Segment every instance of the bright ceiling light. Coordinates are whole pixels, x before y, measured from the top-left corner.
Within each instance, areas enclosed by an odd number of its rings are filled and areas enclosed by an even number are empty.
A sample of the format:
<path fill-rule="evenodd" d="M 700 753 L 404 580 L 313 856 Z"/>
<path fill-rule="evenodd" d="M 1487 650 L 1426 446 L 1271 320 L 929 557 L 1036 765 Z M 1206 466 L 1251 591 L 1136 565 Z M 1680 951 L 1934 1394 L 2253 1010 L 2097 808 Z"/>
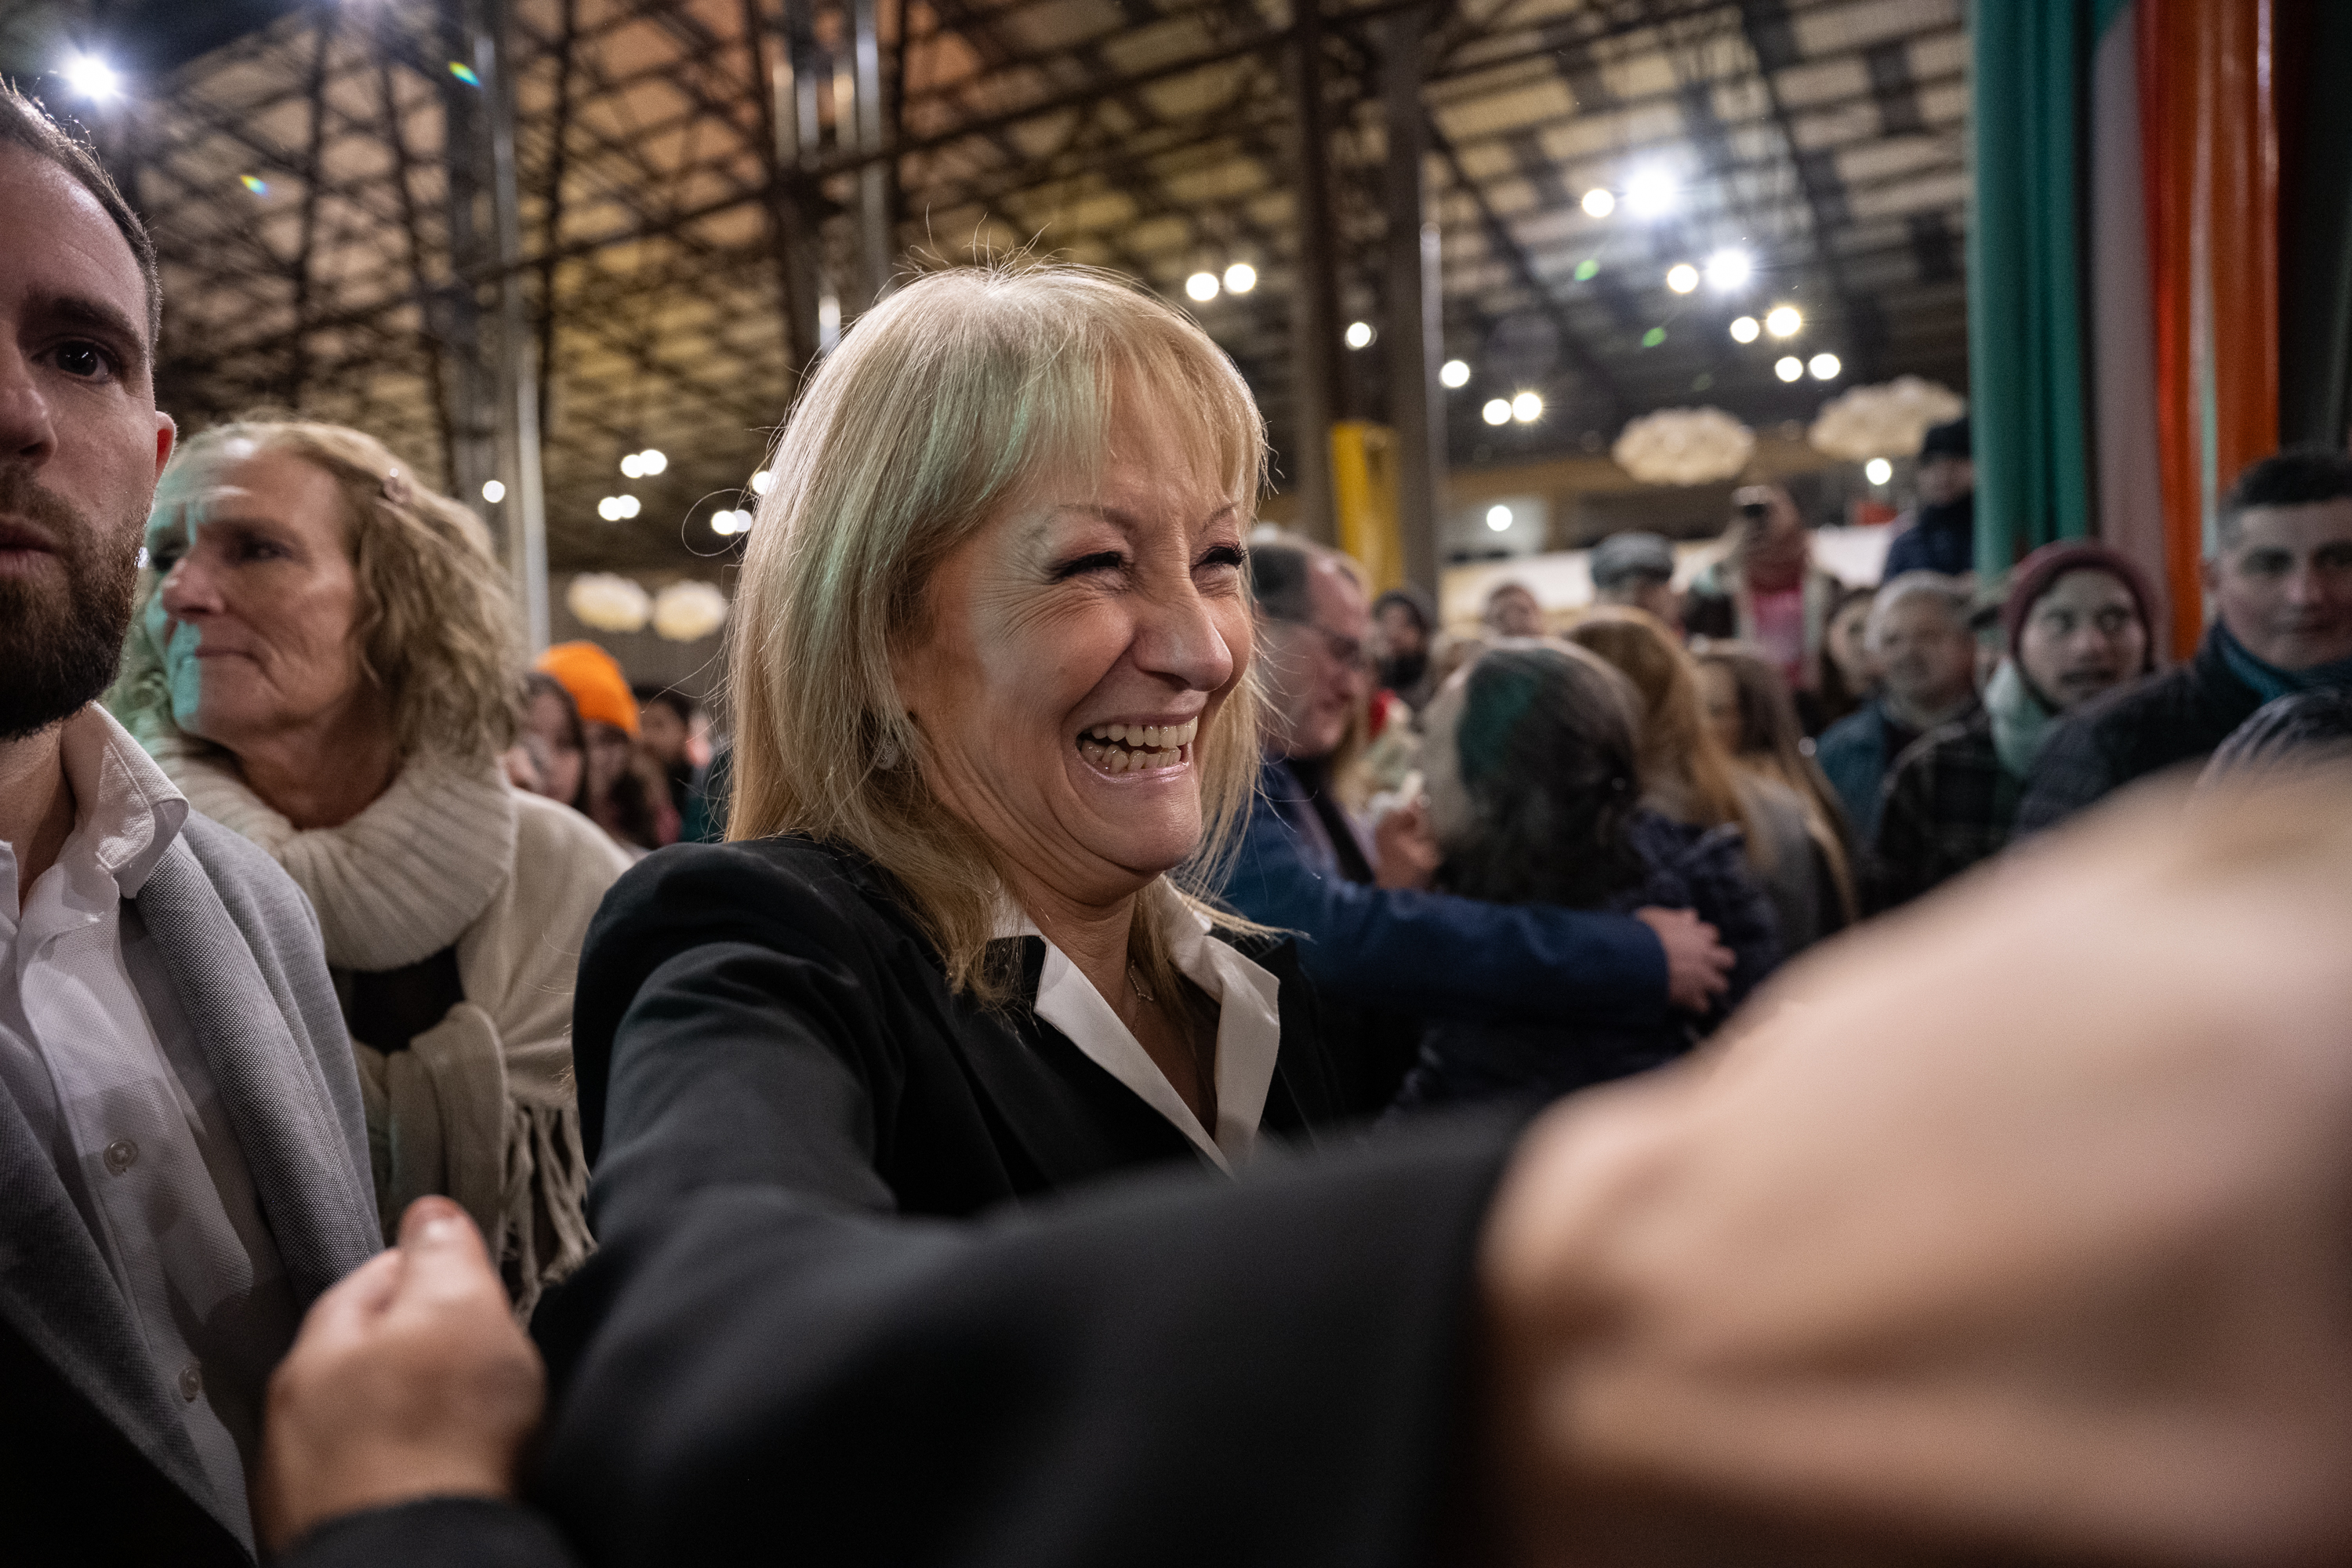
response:
<path fill-rule="evenodd" d="M 1764 319 L 1764 326 L 1775 338 L 1787 338 L 1800 331 L 1803 324 L 1801 313 L 1793 306 L 1779 305 L 1770 310 Z"/>
<path fill-rule="evenodd" d="M 1751 277 L 1753 266 L 1752 259 L 1747 252 L 1733 247 L 1717 251 L 1706 263 L 1706 277 L 1709 285 L 1719 291 L 1732 291 L 1743 287 Z"/>
<path fill-rule="evenodd" d="M 70 89 L 83 97 L 102 102 L 121 95 L 120 77 L 109 64 L 94 56 L 79 53 L 67 58 L 61 71 Z"/>
<path fill-rule="evenodd" d="M 481 496 L 486 502 L 494 504 L 502 501 L 506 491 L 503 483 L 499 480 L 494 479 L 485 482 L 481 488 Z"/>
<path fill-rule="evenodd" d="M 665 471 L 667 467 L 667 456 L 657 448 L 647 448 L 636 455 L 640 472 L 646 476 L 656 476 Z"/>
<path fill-rule="evenodd" d="M 619 462 L 620 472 L 625 477 L 633 479 L 642 477 L 645 471 L 639 455 L 633 452 L 623 457 Z"/>
<path fill-rule="evenodd" d="M 1489 508 L 1486 515 L 1486 523 L 1490 531 L 1499 532 L 1507 531 L 1513 523 L 1513 511 L 1507 505 L 1498 503 Z"/>
<path fill-rule="evenodd" d="M 1486 424 L 1498 426 L 1507 423 L 1512 416 L 1512 405 L 1511 401 L 1498 397 L 1488 401 L 1482 409 L 1482 416 Z"/>
<path fill-rule="evenodd" d="M 1890 482 L 1893 472 L 1891 462 L 1883 458 L 1876 458 L 1869 460 L 1864 466 L 1864 473 L 1868 482 L 1874 486 L 1884 486 Z"/>
<path fill-rule="evenodd" d="M 1802 362 L 1794 355 L 1781 357 L 1775 364 L 1775 373 L 1782 382 L 1791 383 L 1797 380 L 1803 374 L 1804 367 Z"/>
<path fill-rule="evenodd" d="M 1743 315 L 1734 320 L 1729 326 L 1729 333 L 1735 341 L 1744 344 L 1755 342 L 1762 330 L 1755 317 Z"/>
<path fill-rule="evenodd" d="M 608 521 L 620 521 L 637 516 L 643 505 L 635 495 L 623 494 L 603 498 L 598 504 L 598 515 Z"/>
<path fill-rule="evenodd" d="M 1445 362 L 1441 368 L 1439 375 L 1442 384 L 1450 389 L 1457 389 L 1465 385 L 1470 378 L 1470 368 L 1465 361 L 1453 359 Z"/>
<path fill-rule="evenodd" d="M 1254 267 L 1244 262 L 1236 262 L 1227 267 L 1223 274 L 1223 287 L 1227 291 L 1236 294 L 1245 294 L 1254 289 L 1257 280 L 1257 273 Z"/>
<path fill-rule="evenodd" d="M 1541 416 L 1544 410 L 1544 402 L 1538 395 L 1531 391 L 1522 391 L 1514 397 L 1510 405 L 1511 416 L 1521 423 L 1530 423 Z"/>
<path fill-rule="evenodd" d="M 750 487 L 755 495 L 764 496 L 770 489 L 773 482 L 772 475 L 770 470 L 762 469 L 753 473 L 751 477 Z"/>
<path fill-rule="evenodd" d="M 1810 362 L 1808 368 L 1814 379 L 1825 381 L 1836 378 L 1842 371 L 1842 363 L 1836 354 L 1824 352 L 1814 355 Z"/>
<path fill-rule="evenodd" d="M 1623 198 L 1630 210 L 1639 216 L 1651 217 L 1661 216 L 1673 207 L 1677 191 L 1675 181 L 1661 170 L 1646 170 L 1633 175 L 1627 184 Z"/>
<path fill-rule="evenodd" d="M 1344 341 L 1350 350 L 1361 350 L 1370 345 L 1375 336 L 1374 329 L 1369 322 L 1362 321 L 1351 321 L 1345 331 Z"/>
<path fill-rule="evenodd" d="M 1698 287 L 1700 274 L 1696 268 L 1687 263 L 1678 263 L 1669 268 L 1665 276 L 1667 288 L 1679 294 L 1688 294 Z"/>
<path fill-rule="evenodd" d="M 709 521 L 713 531 L 722 536 L 735 536 L 747 531 L 753 516 L 749 510 L 723 510 L 714 514 Z"/>
<path fill-rule="evenodd" d="M 1201 271 L 1189 276 L 1185 285 L 1186 293 L 1196 302 L 1206 302 L 1214 299 L 1220 291 L 1219 280 L 1214 274 L 1207 271 Z"/>
<path fill-rule="evenodd" d="M 1586 192 L 1581 200 L 1582 211 L 1594 218 L 1606 218 L 1614 211 L 1617 197 L 1605 187 L 1596 187 Z"/>

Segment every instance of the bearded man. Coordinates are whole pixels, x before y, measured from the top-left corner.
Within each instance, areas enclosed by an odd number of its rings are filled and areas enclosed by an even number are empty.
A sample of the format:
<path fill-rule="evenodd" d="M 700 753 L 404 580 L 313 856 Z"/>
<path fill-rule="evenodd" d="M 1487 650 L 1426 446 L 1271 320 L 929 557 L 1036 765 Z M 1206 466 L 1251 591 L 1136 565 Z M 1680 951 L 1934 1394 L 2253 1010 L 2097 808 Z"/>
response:
<path fill-rule="evenodd" d="M 154 405 L 151 365 L 160 317 L 153 248 L 94 157 L 28 100 L 0 85 L 0 1510 L 21 1560 L 246 1564 L 256 1555 L 247 1477 L 257 1463 L 266 1384 L 310 1300 L 377 1248 L 359 1088 L 311 912 L 294 885 L 260 849 L 198 815 L 96 699 L 113 679 L 136 588 L 138 542 L 175 426 Z"/>

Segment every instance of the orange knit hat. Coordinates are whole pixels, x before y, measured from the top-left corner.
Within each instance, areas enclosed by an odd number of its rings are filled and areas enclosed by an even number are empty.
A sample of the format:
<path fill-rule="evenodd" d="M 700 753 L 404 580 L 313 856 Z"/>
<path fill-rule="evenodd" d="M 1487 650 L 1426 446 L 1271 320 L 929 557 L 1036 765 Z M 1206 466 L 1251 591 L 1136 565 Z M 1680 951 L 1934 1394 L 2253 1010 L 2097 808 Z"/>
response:
<path fill-rule="evenodd" d="M 535 668 L 552 677 L 569 691 L 583 721 L 600 721 L 622 730 L 634 739 L 639 733 L 639 709 L 621 668 L 610 653 L 593 642 L 581 640 L 551 646 L 537 659 Z"/>

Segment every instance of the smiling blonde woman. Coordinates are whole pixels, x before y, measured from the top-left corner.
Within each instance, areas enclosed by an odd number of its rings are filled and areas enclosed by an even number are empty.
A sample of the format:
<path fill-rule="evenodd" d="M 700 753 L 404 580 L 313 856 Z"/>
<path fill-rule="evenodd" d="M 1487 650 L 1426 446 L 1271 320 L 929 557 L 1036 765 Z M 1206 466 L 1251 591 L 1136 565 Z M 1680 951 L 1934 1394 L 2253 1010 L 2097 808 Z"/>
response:
<path fill-rule="evenodd" d="M 1264 426 L 1240 375 L 1195 324 L 1123 282 L 1080 268 L 946 271 L 912 283 L 870 313 L 817 374 L 780 439 L 739 592 L 731 663 L 738 730 L 729 845 L 661 852 L 620 884 L 591 935 L 575 1023 L 591 1153 L 674 1096 L 723 1095 L 728 1126 L 758 1125 L 724 1159 L 782 1159 L 913 1212 L 955 1213 L 1126 1165 L 1171 1159 L 1233 1170 L 1267 1136 L 1301 1134 L 1342 1109 L 1289 943 L 1217 912 L 1199 893 L 1246 811 L 1257 757 L 1244 540 L 1263 478 Z"/>

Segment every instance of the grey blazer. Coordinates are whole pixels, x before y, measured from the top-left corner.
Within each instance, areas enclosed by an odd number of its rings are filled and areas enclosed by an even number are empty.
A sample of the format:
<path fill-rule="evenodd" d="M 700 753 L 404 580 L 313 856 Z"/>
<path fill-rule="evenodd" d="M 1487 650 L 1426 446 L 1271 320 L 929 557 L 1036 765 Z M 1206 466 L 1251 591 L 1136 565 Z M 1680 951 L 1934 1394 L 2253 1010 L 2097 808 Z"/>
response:
<path fill-rule="evenodd" d="M 194 812 L 135 900 L 235 1130 L 261 1209 L 300 1308 L 381 1247 L 359 1088 L 312 910 L 298 888 L 261 848 Z M 140 1459 L 236 1537 L 247 1533 L 244 1521 L 223 1519 L 168 1392 L 151 1367 L 132 1315 L 72 1200 L 14 1099 L 0 1086 L 0 1337 L 9 1381 L 39 1385 L 0 1394 L 0 1449 L 24 1469 L 0 1462 L 0 1498 L 12 1502 L 5 1534 L 20 1545 L 55 1514 L 65 1514 L 81 1561 L 133 1496 L 163 1494 L 153 1475 L 109 1476 Z M 77 1496 L 37 1493 L 42 1471 L 62 1472 L 70 1465 L 83 1470 Z M 216 1537 L 173 1561 L 218 1556 Z M 72 1459 L 72 1432 L 89 1434 L 88 1455 Z M 45 1424 L 37 1406 L 75 1402 Z"/>

